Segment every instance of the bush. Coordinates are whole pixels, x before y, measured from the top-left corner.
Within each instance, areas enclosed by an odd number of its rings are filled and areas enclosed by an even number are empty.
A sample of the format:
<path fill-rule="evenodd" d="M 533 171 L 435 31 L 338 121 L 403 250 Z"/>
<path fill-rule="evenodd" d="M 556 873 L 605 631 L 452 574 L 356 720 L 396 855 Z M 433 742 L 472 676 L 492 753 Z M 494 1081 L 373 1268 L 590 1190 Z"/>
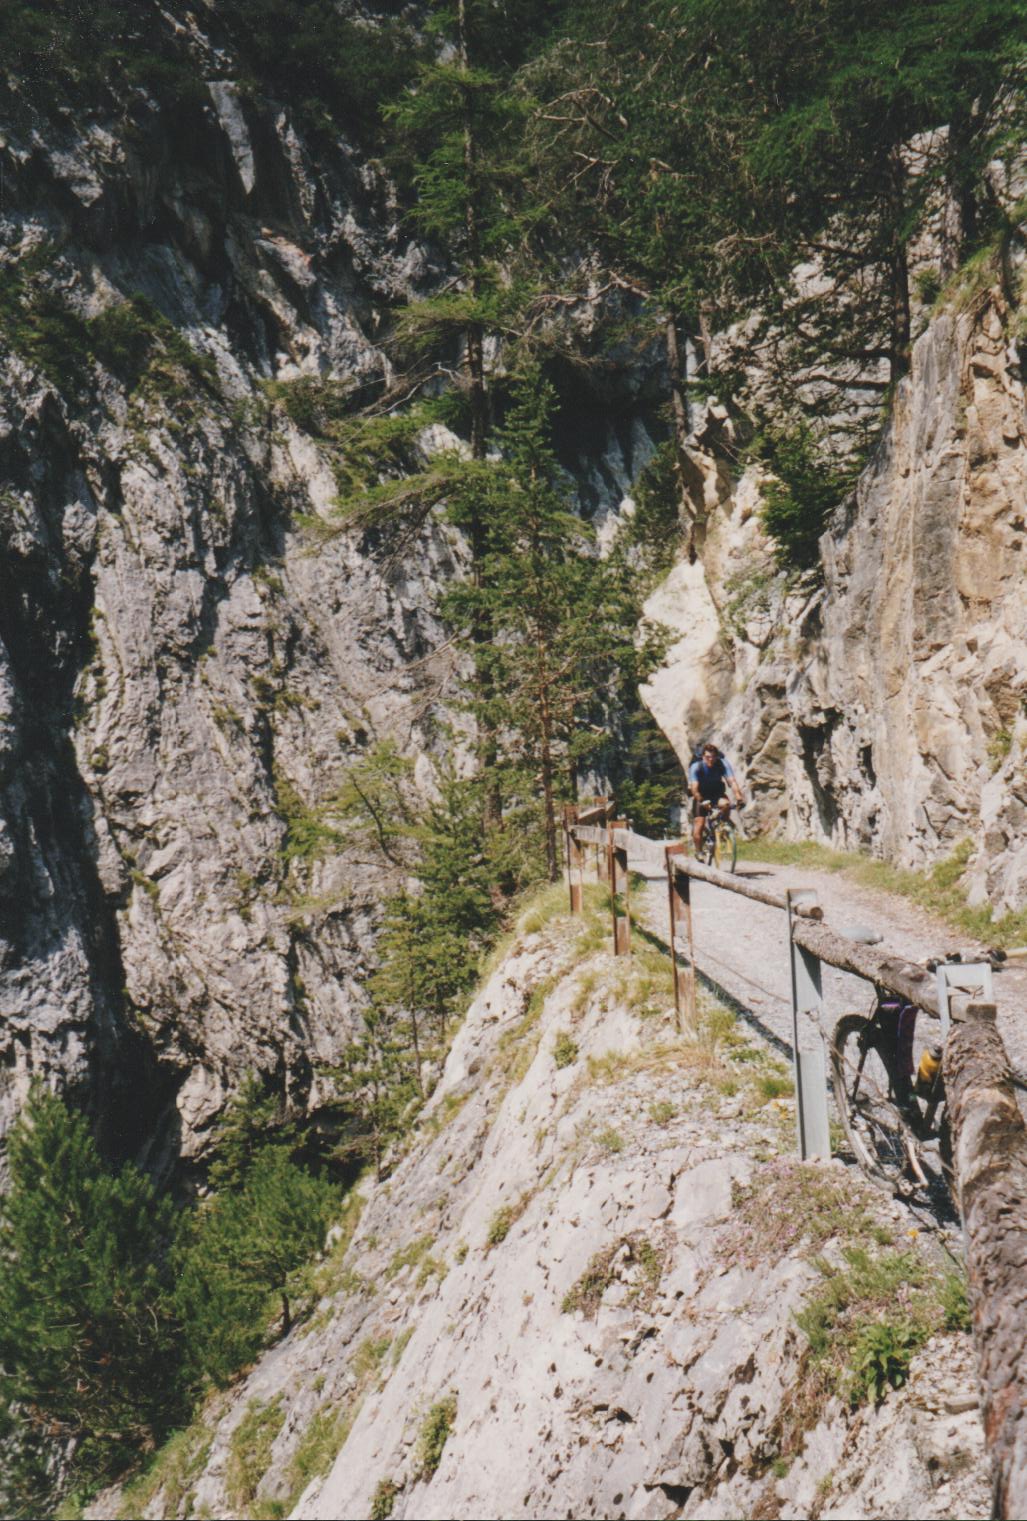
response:
<path fill-rule="evenodd" d="M 553 1056 L 556 1067 L 560 1070 L 573 1063 L 578 1057 L 579 1049 L 577 1044 L 568 1032 L 561 1030 L 556 1032 L 553 1048 Z"/>
<path fill-rule="evenodd" d="M 904 1321 L 894 1322 L 885 1320 L 861 1328 L 855 1337 L 850 1353 L 849 1398 L 854 1407 L 870 1399 L 878 1403 L 888 1388 L 899 1388 L 906 1380 L 912 1355 L 926 1338 L 926 1330 Z"/>
<path fill-rule="evenodd" d="M 371 1502 L 370 1511 L 371 1521 L 388 1521 L 392 1514 L 396 1499 L 400 1491 L 395 1482 L 389 1478 L 378 1480 Z"/>
<path fill-rule="evenodd" d="M 862 464 L 861 456 L 845 459 L 829 453 L 817 439 L 807 423 L 802 422 L 769 430 L 760 435 L 753 449 L 776 477 L 763 486 L 763 526 L 775 542 L 777 563 L 788 569 L 807 570 L 819 564 L 819 540 L 833 511 L 853 487 Z"/>
<path fill-rule="evenodd" d="M 420 1474 L 423 1479 L 430 1479 L 438 1468 L 445 1445 L 452 1431 L 458 1409 L 458 1401 L 456 1393 L 451 1393 L 442 1400 L 432 1405 L 422 1424 L 417 1456 Z"/>

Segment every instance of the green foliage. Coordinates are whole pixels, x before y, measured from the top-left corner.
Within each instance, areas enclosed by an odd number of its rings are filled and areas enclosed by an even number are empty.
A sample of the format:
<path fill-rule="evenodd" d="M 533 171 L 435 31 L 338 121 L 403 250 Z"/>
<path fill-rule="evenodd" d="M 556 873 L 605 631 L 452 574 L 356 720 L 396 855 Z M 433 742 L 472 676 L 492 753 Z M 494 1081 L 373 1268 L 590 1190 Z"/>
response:
<path fill-rule="evenodd" d="M 373 1494 L 370 1509 L 370 1515 L 371 1521 L 388 1521 L 392 1515 L 395 1503 L 400 1491 L 399 1486 L 390 1478 L 383 1478 L 378 1481 Z"/>
<path fill-rule="evenodd" d="M 517 1218 L 517 1213 L 513 1206 L 503 1206 L 491 1217 L 486 1234 L 485 1243 L 489 1249 L 499 1245 L 505 1240 Z"/>
<path fill-rule="evenodd" d="M 165 1309 L 166 1279 L 160 1258 L 173 1224 L 170 1203 L 158 1199 L 152 1184 L 130 1164 L 115 1172 L 103 1165 L 84 1117 L 68 1110 L 58 1098 L 37 1090 L 11 1135 L 9 1145 L 10 1189 L 0 1205 L 0 1253 L 6 1265 L 0 1283 L 0 1400 L 4 1408 L 15 1406 L 29 1434 L 75 1441 L 77 1481 L 99 1480 L 166 1429 L 181 1410 L 181 1388 L 176 1371 L 173 1330 Z"/>
<path fill-rule="evenodd" d="M 433 1404 L 422 1422 L 416 1456 L 419 1474 L 424 1479 L 431 1479 L 439 1466 L 444 1448 L 454 1426 L 458 1408 L 458 1397 L 456 1393 L 451 1393 L 443 1399 Z"/>
<path fill-rule="evenodd" d="M 963 1271 L 954 1269 L 943 1276 L 939 1296 L 945 1328 L 950 1331 L 970 1332 L 972 1328 L 972 1319 L 969 1306 L 967 1277 Z"/>
<path fill-rule="evenodd" d="M 208 1174 L 208 1181 L 215 1192 L 237 1190 L 243 1186 L 258 1153 L 274 1135 L 280 1143 L 291 1137 L 291 1128 L 284 1125 L 280 1098 L 268 1090 L 258 1074 L 251 1072 L 245 1075 L 238 1089 L 229 1101 L 219 1123 L 216 1143 Z"/>
<path fill-rule="evenodd" d="M 192 60 L 185 42 L 159 13 L 135 0 L 101 0 L 84 7 L 71 0 L 12 0 L 0 10 L 0 49 L 8 72 L 31 85 L 37 106 L 63 101 L 94 109 L 99 102 L 124 104 L 125 95 L 141 90 L 151 91 L 165 102 L 169 112 L 203 109 L 209 98 L 201 75 Z"/>
<path fill-rule="evenodd" d="M 578 1045 L 567 1031 L 561 1029 L 555 1033 L 553 1048 L 553 1057 L 555 1066 L 560 1069 L 572 1064 L 577 1059 L 579 1051 Z"/>
<path fill-rule="evenodd" d="M 283 861 L 286 866 L 294 862 L 309 864 L 321 859 L 328 852 L 341 846 L 343 842 L 341 834 L 324 820 L 323 811 L 306 803 L 295 786 L 280 770 L 276 770 L 274 779 L 276 808 L 286 827 L 285 841 L 282 850 Z"/>
<path fill-rule="evenodd" d="M 240 1188 L 216 1195 L 185 1221 L 175 1254 L 176 1276 L 173 1300 L 182 1324 L 187 1365 L 194 1379 L 224 1384 L 257 1353 L 265 1338 L 275 1299 L 280 1304 L 283 1331 L 291 1324 L 290 1276 L 318 1250 L 338 1201 L 334 1188 L 304 1172 L 281 1146 L 266 1144 L 254 1153 Z"/>
<path fill-rule="evenodd" d="M 65 299 L 60 288 L 69 271 L 60 265 L 58 248 L 43 242 L 17 261 L 0 268 L 0 327 L 10 344 L 59 388 L 74 392 L 84 388 L 92 364 L 100 364 L 122 382 L 130 395 L 137 391 L 150 400 L 171 394 L 185 397 L 198 390 L 217 394 L 217 372 L 209 357 L 198 354 L 167 318 L 146 298 L 136 293 L 91 318 L 82 317 Z"/>
<path fill-rule="evenodd" d="M 400 754 L 394 742 L 390 740 L 377 743 L 348 767 L 331 805 L 332 812 L 345 821 L 352 821 L 377 847 L 388 861 L 398 865 L 397 849 L 404 835 L 409 833 L 412 817 L 404 786 L 412 776 L 413 762 Z"/>
<path fill-rule="evenodd" d="M 144 1470 L 123 1488 L 120 1515 L 126 1521 L 142 1515 L 159 1492 L 162 1496 L 162 1507 L 165 1515 L 188 1514 L 192 1509 L 192 1490 L 207 1461 L 212 1446 L 212 1434 L 201 1414 L 187 1427 L 174 1433 L 151 1459 Z"/>
<path fill-rule="evenodd" d="M 839 460 L 818 445 L 810 427 L 801 422 L 790 428 L 769 429 L 759 437 L 755 450 L 773 472 L 773 478 L 763 486 L 763 525 L 775 543 L 778 563 L 787 568 L 805 570 L 817 565 L 819 557 L 818 543 L 832 512 L 853 486 L 862 462 L 858 453 Z"/>
<path fill-rule="evenodd" d="M 912 1355 L 926 1339 L 926 1333 L 903 1321 L 894 1322 L 886 1320 L 874 1324 L 862 1326 L 855 1337 L 850 1353 L 849 1399 L 854 1406 L 870 1401 L 879 1402 L 888 1388 L 899 1388 L 905 1383 Z"/>

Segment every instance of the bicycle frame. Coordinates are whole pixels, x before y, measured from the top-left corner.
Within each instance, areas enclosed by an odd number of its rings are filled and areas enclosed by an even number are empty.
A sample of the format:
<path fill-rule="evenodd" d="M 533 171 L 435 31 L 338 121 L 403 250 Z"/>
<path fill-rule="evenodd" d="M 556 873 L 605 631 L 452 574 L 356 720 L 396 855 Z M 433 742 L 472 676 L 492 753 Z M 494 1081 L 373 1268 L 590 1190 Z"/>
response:
<path fill-rule="evenodd" d="M 861 1054 L 852 1095 L 854 1102 L 858 1097 L 859 1084 L 867 1054 L 871 1047 L 877 1050 L 888 1076 L 890 1095 L 918 1140 L 933 1139 L 940 1133 L 935 1123 L 938 1112 L 945 1100 L 944 1084 L 941 1068 L 936 1071 L 929 1091 L 925 1096 L 914 1093 L 912 1054 L 916 1023 L 920 1011 L 915 1007 L 877 988 L 865 1036 L 859 1041 Z"/>

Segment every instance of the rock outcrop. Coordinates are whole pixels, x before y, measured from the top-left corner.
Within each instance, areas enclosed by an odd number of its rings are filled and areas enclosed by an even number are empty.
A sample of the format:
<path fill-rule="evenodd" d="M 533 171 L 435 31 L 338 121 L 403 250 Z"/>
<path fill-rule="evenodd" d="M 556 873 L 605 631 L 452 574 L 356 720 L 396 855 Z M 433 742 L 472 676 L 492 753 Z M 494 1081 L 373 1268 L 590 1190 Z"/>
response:
<path fill-rule="evenodd" d="M 911 375 L 899 386 L 885 433 L 851 498 L 836 512 L 822 541 L 823 585 L 784 585 L 758 521 L 756 472 L 721 497 L 701 564 L 679 564 L 649 605 L 654 614 L 680 628 L 683 638 L 651 688 L 649 705 L 683 756 L 687 740 L 714 731 L 746 770 L 760 826 L 875 852 L 901 865 L 926 867 L 971 840 L 973 892 L 999 909 L 1021 906 L 1027 882 L 1027 782 L 1024 770 L 1027 615 L 1024 581 L 1027 416 L 1019 346 L 1007 302 L 998 288 L 981 291 L 961 310 L 938 314 L 914 346 Z"/>
<path fill-rule="evenodd" d="M 332 1231 L 312 1313 L 230 1392 L 214 1398 L 172 1454 L 135 1490 L 108 1493 L 89 1512 L 92 1517 L 267 1514 L 275 1505 L 299 1517 L 718 1517 L 733 1515 L 908 1517 L 988 1514 L 989 1496 L 970 1340 L 964 1331 L 936 1335 L 913 1362 L 908 1388 L 851 1411 L 814 1365 L 794 1317 L 822 1277 L 817 1254 L 843 1263 L 833 1232 L 862 1220 L 848 1246 L 892 1240 L 904 1251 L 919 1234 L 904 1211 L 860 1184 L 842 1164 L 792 1164 L 794 1112 L 772 1057 L 740 1036 L 729 1014 L 710 1008 L 692 1036 L 674 1036 L 667 961 L 650 952 L 633 971 L 594 947 L 603 926 L 561 919 L 518 937 L 471 1007 L 408 1152 L 385 1183 L 364 1183 L 359 1223 Z"/>

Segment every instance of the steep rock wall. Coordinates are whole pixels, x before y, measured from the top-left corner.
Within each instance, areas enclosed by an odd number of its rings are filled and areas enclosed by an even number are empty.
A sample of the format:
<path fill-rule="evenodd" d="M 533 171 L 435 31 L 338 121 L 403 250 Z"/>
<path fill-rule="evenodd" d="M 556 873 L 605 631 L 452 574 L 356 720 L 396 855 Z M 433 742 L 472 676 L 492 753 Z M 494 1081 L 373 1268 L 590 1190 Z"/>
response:
<path fill-rule="evenodd" d="M 452 723 L 456 670 L 433 610 L 439 588 L 462 570 L 460 538 L 431 523 L 405 538 L 338 528 L 331 516 L 338 485 L 316 429 L 302 429 L 264 386 L 310 376 L 371 394 L 394 377 L 382 342 L 389 306 L 437 287 L 446 271 L 411 235 L 382 171 L 342 138 L 310 145 L 288 109 L 234 83 L 231 59 L 204 34 L 193 12 L 159 16 L 189 53 L 202 96 L 187 106 L 136 87 L 73 110 L 1 74 L 0 296 L 9 343 L 0 358 L 0 1127 L 6 1129 L 34 1079 L 79 1092 L 100 1120 L 110 1148 L 166 1167 L 201 1154 L 226 1097 L 247 1070 L 264 1072 L 297 1109 L 321 1104 L 317 1065 L 337 1060 L 359 1016 L 380 902 L 399 878 L 373 841 L 346 829 L 304 853 L 294 839 L 334 794 L 345 768 L 384 738 L 417 763 L 415 784 L 430 790 L 442 723 Z M 604 516 L 617 507 L 649 441 L 637 396 L 627 394 L 567 443 L 584 510 Z M 90 349 L 96 318 L 145 300 L 129 340 Z"/>
<path fill-rule="evenodd" d="M 1027 637 L 1024 554 L 1027 471 L 1025 399 L 1019 347 L 1010 340 L 1010 311 L 998 289 L 982 293 L 965 312 L 940 314 L 915 344 L 911 374 L 899 387 L 885 434 L 853 495 L 836 513 L 822 541 L 823 586 L 788 588 L 776 572 L 754 508 L 758 482 L 753 471 L 721 498 L 702 567 L 679 565 L 651 602 L 652 611 L 679 626 L 684 636 L 652 688 L 649 705 L 683 755 L 687 738 L 714 731 L 747 771 L 758 825 L 884 855 L 903 865 L 924 867 L 971 838 L 973 891 L 999 908 L 1020 906 L 1027 881 L 1027 784 L 1023 764 Z"/>

